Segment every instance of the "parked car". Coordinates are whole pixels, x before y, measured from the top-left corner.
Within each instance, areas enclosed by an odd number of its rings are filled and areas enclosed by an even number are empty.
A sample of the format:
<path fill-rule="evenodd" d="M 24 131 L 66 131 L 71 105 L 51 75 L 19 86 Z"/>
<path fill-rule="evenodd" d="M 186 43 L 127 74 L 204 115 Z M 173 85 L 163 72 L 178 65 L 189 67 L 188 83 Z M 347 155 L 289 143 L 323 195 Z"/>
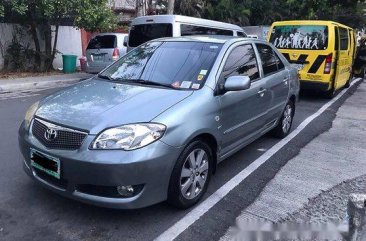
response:
<path fill-rule="evenodd" d="M 146 43 L 127 54 L 97 76 L 50 95 L 30 107 L 19 130 L 19 145 L 24 158 L 24 171 L 38 183 L 64 196 L 99 206 L 125 209 L 145 207 L 166 200 L 178 207 L 187 208 L 197 203 L 205 193 L 211 177 L 216 170 L 217 164 L 268 132 L 280 138 L 287 136 L 291 128 L 299 91 L 297 72 L 273 46 L 263 41 L 254 39 L 223 37 L 189 37 L 160 39 Z"/>
<path fill-rule="evenodd" d="M 329 21 L 307 20 L 299 21 L 285 21 L 273 23 L 269 33 L 269 42 L 276 46 L 287 59 L 290 63 L 294 64 L 299 71 L 301 86 L 302 89 L 318 90 L 323 91 L 326 97 L 331 98 L 335 95 L 336 91 L 343 87 L 349 87 L 352 79 L 352 67 L 356 50 L 356 42 L 354 30 L 347 26 L 334 22 Z"/>
<path fill-rule="evenodd" d="M 159 38 L 168 37 L 175 37 L 197 35 L 217 35 L 236 36 L 245 37 L 246 35 L 241 27 L 232 24 L 204 19 L 185 16 L 177 15 L 154 15 L 152 16 L 144 16 L 136 18 L 131 22 L 127 47 L 128 45 L 128 51 L 148 41 Z"/>
<path fill-rule="evenodd" d="M 86 53 L 87 61 L 86 72 L 91 73 L 98 73 L 105 68 L 117 60 L 126 53 L 127 48 L 124 45 L 124 40 L 129 35 L 121 33 L 101 33 L 103 34 L 98 34 L 91 39 L 87 47 Z"/>

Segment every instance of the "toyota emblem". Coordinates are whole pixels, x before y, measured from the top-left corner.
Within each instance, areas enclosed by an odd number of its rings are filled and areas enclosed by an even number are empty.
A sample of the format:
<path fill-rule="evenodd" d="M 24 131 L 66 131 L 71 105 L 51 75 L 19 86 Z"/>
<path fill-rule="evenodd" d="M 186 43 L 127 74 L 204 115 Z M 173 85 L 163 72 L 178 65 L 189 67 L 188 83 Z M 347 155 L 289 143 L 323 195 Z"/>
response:
<path fill-rule="evenodd" d="M 57 130 L 50 128 L 48 128 L 45 132 L 44 136 L 47 141 L 53 141 L 57 136 Z"/>

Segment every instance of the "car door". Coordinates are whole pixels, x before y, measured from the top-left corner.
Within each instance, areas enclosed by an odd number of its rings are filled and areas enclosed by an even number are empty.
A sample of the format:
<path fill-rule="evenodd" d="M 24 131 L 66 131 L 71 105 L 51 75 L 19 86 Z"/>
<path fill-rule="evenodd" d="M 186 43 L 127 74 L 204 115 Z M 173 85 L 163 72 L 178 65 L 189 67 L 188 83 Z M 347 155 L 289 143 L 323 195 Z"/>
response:
<path fill-rule="evenodd" d="M 220 95 L 219 97 L 221 112 L 221 130 L 223 135 L 222 152 L 225 153 L 247 142 L 260 132 L 265 122 L 266 113 L 269 105 L 270 99 L 265 89 L 266 81 L 260 78 L 260 75 L 256 53 L 252 44 L 243 44 L 233 48 L 229 53 L 222 72 L 219 78 L 218 85 L 223 86 L 227 78 L 231 76 L 248 76 L 251 80 L 251 86 L 249 90 L 227 92 Z"/>
<path fill-rule="evenodd" d="M 269 106 L 265 124 L 269 127 L 274 124 L 274 123 L 282 113 L 287 102 L 289 91 L 289 73 L 284 64 L 280 58 L 277 52 L 270 46 L 266 44 L 256 44 L 259 55 L 261 62 L 263 73 L 263 78 L 266 84 L 265 88 L 268 93 L 267 93 L 271 100 Z"/>
<path fill-rule="evenodd" d="M 339 37 L 339 46 L 337 63 L 336 70 L 336 77 L 335 88 L 338 89 L 342 87 L 347 82 L 350 77 L 350 73 L 352 62 L 352 56 L 353 54 L 351 50 L 351 46 L 349 36 L 348 29 L 342 27 L 338 27 Z"/>

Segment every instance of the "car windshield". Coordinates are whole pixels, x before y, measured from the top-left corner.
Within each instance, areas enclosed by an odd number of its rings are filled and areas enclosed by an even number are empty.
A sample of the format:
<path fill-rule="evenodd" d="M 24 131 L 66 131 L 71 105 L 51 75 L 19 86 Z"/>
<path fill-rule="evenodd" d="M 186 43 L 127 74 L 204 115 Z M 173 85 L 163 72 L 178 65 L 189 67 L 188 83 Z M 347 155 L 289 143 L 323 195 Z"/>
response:
<path fill-rule="evenodd" d="M 290 49 L 313 50 L 322 50 L 327 49 L 328 45 L 328 26 L 308 25 L 288 25 L 286 26 L 275 26 L 273 30 L 270 38 L 270 42 L 276 47 L 280 49 Z"/>
<path fill-rule="evenodd" d="M 172 24 L 162 23 L 160 24 L 149 24 L 133 25 L 130 30 L 129 37 L 129 46 L 132 47 L 136 47 L 151 40 L 164 37 L 172 37 L 173 33 L 172 26 Z"/>
<path fill-rule="evenodd" d="M 139 84 L 156 85 L 166 86 L 171 88 L 182 89 L 198 89 L 202 87 L 205 81 L 223 44 L 196 42 L 165 42 L 153 41 L 145 44 L 133 50 L 101 73 L 100 75 L 106 79 L 114 81 L 127 82 L 135 82 Z"/>

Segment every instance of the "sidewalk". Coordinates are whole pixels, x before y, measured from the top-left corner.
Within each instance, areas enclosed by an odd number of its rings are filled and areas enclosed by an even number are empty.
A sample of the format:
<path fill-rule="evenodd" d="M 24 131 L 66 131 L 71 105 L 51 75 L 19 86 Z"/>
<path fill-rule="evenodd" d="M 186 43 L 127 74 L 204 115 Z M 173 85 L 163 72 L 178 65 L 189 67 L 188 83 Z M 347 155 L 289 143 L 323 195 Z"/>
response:
<path fill-rule="evenodd" d="M 23 91 L 35 89 L 58 87 L 64 86 L 68 84 L 72 84 L 84 79 L 92 77 L 93 75 L 85 73 L 74 73 L 72 74 L 65 74 L 46 76 L 29 77 L 13 79 L 0 79 L 0 93 L 9 92 L 19 91 Z"/>
<path fill-rule="evenodd" d="M 303 148 L 300 153 L 286 164 L 268 184 L 257 199 L 237 217 L 237 222 L 242 223 L 249 221 L 267 221 L 277 223 L 286 221 L 321 223 L 328 222 L 341 223 L 347 216 L 347 203 L 349 194 L 354 193 L 366 192 L 366 83 L 362 82 L 356 91 L 339 109 L 331 130 L 320 135 Z M 232 232 L 234 225 L 220 240 L 233 240 Z"/>

